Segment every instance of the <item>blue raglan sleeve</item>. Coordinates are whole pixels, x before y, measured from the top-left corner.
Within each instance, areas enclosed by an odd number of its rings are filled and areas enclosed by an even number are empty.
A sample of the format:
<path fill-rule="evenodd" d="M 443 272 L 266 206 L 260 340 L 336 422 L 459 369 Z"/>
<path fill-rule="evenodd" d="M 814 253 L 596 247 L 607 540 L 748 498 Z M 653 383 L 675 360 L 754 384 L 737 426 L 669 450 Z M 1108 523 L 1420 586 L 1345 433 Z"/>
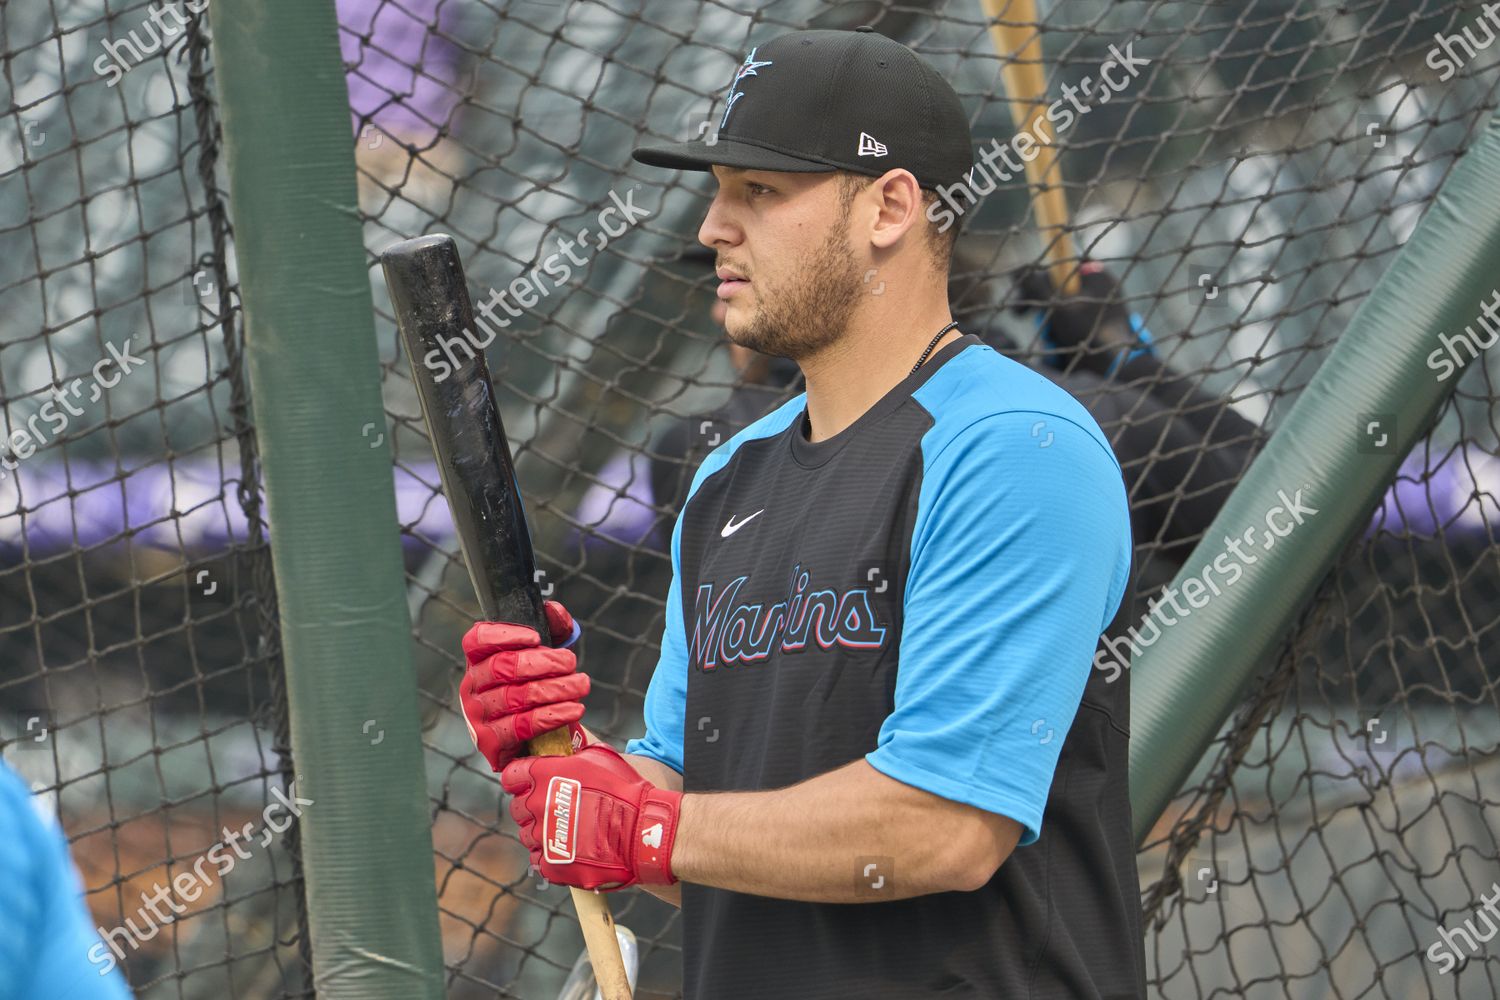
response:
<path fill-rule="evenodd" d="M 1036 841 L 1060 748 L 1078 709 L 1099 637 L 1115 614 L 1128 583 L 1131 545 L 1128 504 L 1118 464 L 1104 443 L 1078 424 L 1047 413 L 1011 412 L 984 416 L 959 433 L 924 465 L 905 592 L 894 708 L 880 729 L 869 763 L 893 779 L 1010 818 L 1023 825 L 1022 846 Z"/>
<path fill-rule="evenodd" d="M 660 658 L 649 682 L 644 702 L 645 736 L 627 741 L 625 752 L 654 758 L 681 774 L 683 770 L 687 674 L 687 657 L 682 606 L 680 552 L 682 519 L 679 515 L 672 536 L 672 579 L 667 598 Z"/>

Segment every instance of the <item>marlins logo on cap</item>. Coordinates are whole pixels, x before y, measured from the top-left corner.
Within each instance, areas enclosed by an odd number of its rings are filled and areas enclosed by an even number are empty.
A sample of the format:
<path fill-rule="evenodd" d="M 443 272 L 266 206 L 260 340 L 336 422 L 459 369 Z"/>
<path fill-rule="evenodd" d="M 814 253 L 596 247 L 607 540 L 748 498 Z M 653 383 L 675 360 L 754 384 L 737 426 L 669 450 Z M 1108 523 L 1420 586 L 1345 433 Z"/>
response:
<path fill-rule="evenodd" d="M 744 92 L 736 89 L 745 77 L 758 75 L 758 69 L 773 65 L 771 61 L 756 61 L 755 57 L 757 49 L 753 48 L 738 69 L 736 73 L 726 100 L 726 107 L 719 126 L 721 130 L 727 122 L 729 115 L 737 101 L 744 96 Z"/>

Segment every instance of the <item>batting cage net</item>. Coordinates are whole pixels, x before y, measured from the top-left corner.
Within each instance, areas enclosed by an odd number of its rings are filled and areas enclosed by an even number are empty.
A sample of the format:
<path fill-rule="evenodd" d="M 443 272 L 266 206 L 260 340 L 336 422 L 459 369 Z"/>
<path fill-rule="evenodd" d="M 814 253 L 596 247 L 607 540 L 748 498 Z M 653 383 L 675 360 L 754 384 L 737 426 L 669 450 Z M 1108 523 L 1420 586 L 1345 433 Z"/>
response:
<path fill-rule="evenodd" d="M 0 61 L 6 137 L 0 149 L 0 403 L 6 431 L 0 457 L 0 738 L 6 762 L 29 783 L 46 818 L 64 826 L 107 950 L 91 956 L 102 973 L 122 964 L 140 996 L 280 996 L 303 980 L 295 828 L 269 809 L 291 780 L 277 644 L 277 617 L 233 282 L 226 196 L 221 187 L 205 24 L 193 18 L 163 39 L 141 5 L 129 9 L 67 2 L 0 5 Z M 8 924 L 9 945 L 23 955 L 45 947 Z"/>
<path fill-rule="evenodd" d="M 1004 148 L 948 203 L 961 223 L 952 290 L 962 329 L 1061 379 L 1096 412 L 1125 466 L 1136 521 L 1137 606 L 1159 594 L 1328 353 L 1496 105 L 1496 28 L 1481 7 L 1422 0 L 1038 3 L 1036 17 L 997 16 L 1036 33 L 1055 114 L 1037 140 L 1056 143 L 1071 221 L 1065 246 L 1038 230 L 987 5 L 978 0 L 744 3 L 677 0 L 337 0 L 389 422 L 365 435 L 389 439 L 412 614 L 449 996 L 553 998 L 582 947 L 567 892 L 536 876 L 457 708 L 461 634 L 477 613 L 374 255 L 396 240 L 434 231 L 455 236 L 486 320 L 450 359 L 488 352 L 548 597 L 562 600 L 583 624 L 579 663 L 594 678 L 585 725 L 618 745 L 642 731 L 642 699 L 659 651 L 674 517 L 698 460 L 730 434 L 801 389 L 794 366 L 730 353 L 713 315 L 712 265 L 693 248 L 713 179 L 634 165 L 628 153 L 640 141 L 713 136 L 736 70 L 754 46 L 791 29 L 871 25 L 932 61 L 961 95 L 979 152 Z M 0 478 L 0 732 L 6 757 L 65 828 L 96 920 L 139 997 L 313 996 L 294 810 L 273 811 L 294 788 L 255 424 L 251 414 L 206 18 L 195 6 L 51 1 L 0 6 L 7 141 L 0 154 L 0 393 L 7 431 Z M 1457 376 L 1453 396 L 1277 656 L 1141 848 L 1148 979 L 1160 997 L 1490 997 L 1500 967 L 1449 931 L 1474 915 L 1495 876 L 1500 726 L 1495 681 L 1497 439 L 1493 364 L 1485 356 Z M 1048 339 L 1020 275 L 1060 247 L 1067 263 L 1096 262 L 1118 283 L 1087 283 L 1086 304 L 1127 309 L 1151 348 L 1112 368 Z M 641 892 L 611 896 L 615 916 L 641 943 L 640 998 L 681 997 L 679 912 Z M 171 921 L 154 919 L 138 900 L 244 829 L 245 850 Z M 1372 413 L 1363 432 L 1369 450 L 1394 448 L 1394 415 Z M 688 739 L 717 739 L 713 718 L 688 719 Z M 1479 349 L 1457 344 L 1455 370 Z"/>

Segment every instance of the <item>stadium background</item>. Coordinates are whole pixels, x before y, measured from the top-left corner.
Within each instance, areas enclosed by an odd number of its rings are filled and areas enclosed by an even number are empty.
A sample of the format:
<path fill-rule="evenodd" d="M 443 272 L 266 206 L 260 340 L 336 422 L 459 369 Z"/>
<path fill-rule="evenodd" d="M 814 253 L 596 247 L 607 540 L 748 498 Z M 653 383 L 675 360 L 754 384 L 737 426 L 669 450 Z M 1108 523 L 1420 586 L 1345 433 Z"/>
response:
<path fill-rule="evenodd" d="M 638 731 L 670 570 L 661 548 L 673 514 L 649 492 L 649 467 L 667 427 L 719 406 L 737 381 L 708 313 L 712 283 L 701 264 L 681 261 L 706 203 L 704 178 L 645 169 L 628 161 L 637 140 L 697 135 L 746 50 L 785 29 L 870 23 L 931 59 L 963 97 L 977 142 L 1014 134 L 995 56 L 978 1 L 823 3 L 338 1 L 388 421 L 327 430 L 357 447 L 391 447 L 416 661 L 449 996 L 552 997 L 581 945 L 564 891 L 537 883 L 456 711 L 457 644 L 472 603 L 373 255 L 396 239 L 438 230 L 456 235 L 476 297 L 525 273 L 627 191 L 652 217 L 588 254 L 566 288 L 539 300 L 490 350 L 545 580 L 585 624 L 581 660 L 596 682 L 586 723 L 618 742 Z M 149 4 L 51 0 L 0 7 L 6 142 L 0 145 L 0 400 L 9 432 L 126 338 L 145 362 L 0 482 L 0 733 L 6 758 L 61 817 L 101 926 L 134 914 L 140 892 L 188 867 L 224 828 L 254 821 L 293 776 L 254 404 L 249 391 L 209 25 L 200 17 L 109 85 L 93 67 L 105 40 L 146 39 Z M 1438 930 L 1469 915 L 1497 872 L 1494 644 L 1497 445 L 1492 358 L 1473 365 L 1283 650 L 1145 844 L 1140 859 L 1152 990 L 1163 997 L 1494 996 L 1497 968 L 1482 956 L 1446 977 L 1422 956 Z M 1475 32 L 1482 9 L 1439 2 L 1066 2 L 1040 5 L 1050 92 L 1095 74 L 1115 43 L 1153 60 L 1139 79 L 1059 138 L 1076 243 L 1115 271 L 1169 366 L 1273 433 L 1496 107 L 1496 55 L 1484 48 L 1444 82 L 1426 61 L 1437 33 Z M 311 996 L 310 948 L 295 825 L 124 962 L 140 997 Z M 1010 272 L 1042 256 L 1020 180 L 992 193 L 965 224 L 957 270 L 975 278 L 962 310 L 1038 353 L 1031 326 L 1007 309 Z M 641 893 L 612 900 L 644 946 L 641 997 L 676 995 L 677 913 Z M 1158 539 L 1136 539 L 1145 586 L 1171 578 Z M 23 720 L 41 716 L 48 738 L 29 740 Z"/>

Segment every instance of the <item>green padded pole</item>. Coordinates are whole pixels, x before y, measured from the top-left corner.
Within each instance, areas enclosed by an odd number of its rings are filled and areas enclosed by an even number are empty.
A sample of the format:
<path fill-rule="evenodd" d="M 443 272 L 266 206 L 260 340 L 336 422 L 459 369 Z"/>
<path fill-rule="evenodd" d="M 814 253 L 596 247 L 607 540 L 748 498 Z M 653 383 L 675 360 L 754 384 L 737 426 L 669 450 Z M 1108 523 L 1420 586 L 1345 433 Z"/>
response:
<path fill-rule="evenodd" d="M 1303 488 L 1302 504 L 1317 510 L 1267 551 L 1257 542 L 1241 547 L 1257 561 L 1240 561 L 1244 576 L 1226 588 L 1224 575 L 1213 574 L 1222 592 L 1161 631 L 1158 641 L 1142 650 L 1132 668 L 1131 797 L 1137 843 L 1144 839 L 1236 706 L 1249 679 L 1268 662 L 1346 544 L 1363 529 L 1406 454 L 1422 438 L 1460 376 L 1441 380 L 1427 358 L 1443 348 L 1438 335 L 1460 336 L 1477 322 L 1500 280 L 1500 119 L 1492 119 L 1457 165 L 1419 225 L 1209 529 L 1174 582 L 1176 588 L 1228 550 L 1226 536 L 1239 540 L 1248 527 L 1262 530 L 1267 512 Z M 1395 447 L 1374 450 L 1381 432 L 1392 436 Z M 1368 424 L 1378 416 L 1395 417 L 1370 434 Z"/>
<path fill-rule="evenodd" d="M 352 124 L 332 0 L 212 0 L 211 27 L 247 344 L 246 357 L 263 472 L 280 613 L 297 796 L 303 799 L 300 835 L 316 989 L 321 998 L 441 998 L 444 978 L 414 670 L 370 286 L 357 203 Z"/>

